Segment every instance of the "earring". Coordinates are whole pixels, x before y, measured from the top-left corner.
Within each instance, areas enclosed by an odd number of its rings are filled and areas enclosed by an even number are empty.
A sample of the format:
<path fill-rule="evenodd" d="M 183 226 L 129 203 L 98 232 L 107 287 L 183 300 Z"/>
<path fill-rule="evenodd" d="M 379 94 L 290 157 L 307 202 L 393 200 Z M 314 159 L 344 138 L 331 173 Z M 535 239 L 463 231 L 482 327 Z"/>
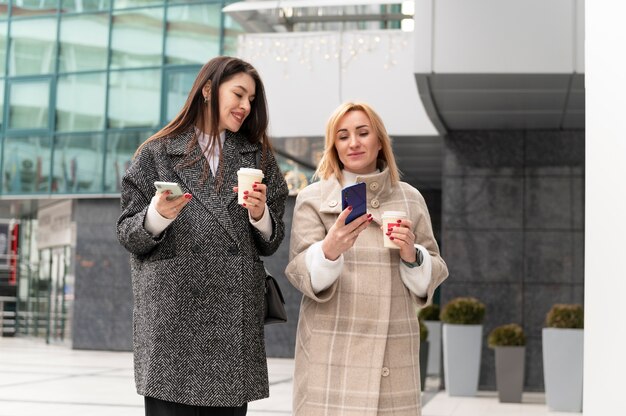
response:
<path fill-rule="evenodd" d="M 204 98 L 204 102 L 205 104 L 208 103 L 209 99 L 206 95 Z"/>

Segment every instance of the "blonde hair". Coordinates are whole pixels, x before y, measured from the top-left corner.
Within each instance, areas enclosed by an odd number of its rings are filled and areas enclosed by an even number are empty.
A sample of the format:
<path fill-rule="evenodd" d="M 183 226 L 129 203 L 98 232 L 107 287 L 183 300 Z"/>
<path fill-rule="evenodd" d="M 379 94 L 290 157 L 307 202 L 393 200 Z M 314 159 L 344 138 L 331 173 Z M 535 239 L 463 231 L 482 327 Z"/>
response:
<path fill-rule="evenodd" d="M 326 179 L 333 175 L 341 182 L 343 165 L 339 158 L 335 145 L 337 127 L 342 118 L 348 113 L 352 111 L 361 111 L 365 113 L 371 123 L 373 131 L 376 135 L 381 145 L 381 149 L 378 154 L 377 167 L 382 170 L 388 166 L 392 185 L 398 184 L 400 177 L 400 173 L 396 163 L 391 144 L 391 139 L 388 134 L 380 116 L 367 104 L 358 102 L 347 102 L 340 105 L 333 113 L 330 117 L 326 125 L 325 145 L 324 152 L 314 175 L 314 177 Z"/>

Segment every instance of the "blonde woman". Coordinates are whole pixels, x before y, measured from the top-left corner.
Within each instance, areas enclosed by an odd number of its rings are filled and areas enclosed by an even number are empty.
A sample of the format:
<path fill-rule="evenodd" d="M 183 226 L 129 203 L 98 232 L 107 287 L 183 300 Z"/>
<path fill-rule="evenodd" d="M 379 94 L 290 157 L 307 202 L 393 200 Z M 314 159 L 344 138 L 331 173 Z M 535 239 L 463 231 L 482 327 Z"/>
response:
<path fill-rule="evenodd" d="M 320 180 L 310 185 L 298 194 L 292 223 L 290 257 L 286 274 L 291 283 L 303 293 L 296 341 L 293 410 L 294 416 L 332 415 L 371 416 L 378 415 L 411 416 L 420 415 L 419 325 L 414 307 L 430 304 L 435 289 L 448 275 L 447 267 L 440 255 L 425 202 L 418 190 L 400 180 L 389 137 L 382 121 L 372 108 L 363 103 L 345 103 L 335 110 L 327 123 L 324 154 L 316 173 Z M 366 182 L 368 212 L 348 224 L 344 223 L 352 207 L 342 210 L 341 188 L 357 182 Z M 404 211 L 407 217 L 384 231 L 399 249 L 384 248 L 381 216 L 384 211 Z"/>

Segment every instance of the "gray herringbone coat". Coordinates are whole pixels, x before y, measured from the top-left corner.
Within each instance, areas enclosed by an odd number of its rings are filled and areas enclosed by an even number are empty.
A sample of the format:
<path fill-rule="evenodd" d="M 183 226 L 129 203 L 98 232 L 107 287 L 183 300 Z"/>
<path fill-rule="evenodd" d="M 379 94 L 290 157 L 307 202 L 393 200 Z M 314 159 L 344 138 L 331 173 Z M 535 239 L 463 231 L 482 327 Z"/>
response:
<path fill-rule="evenodd" d="M 224 181 L 221 193 L 217 194 L 212 174 L 203 185 L 200 178 L 207 163 L 205 156 L 191 167 L 180 167 L 193 133 L 193 129 L 174 138 L 153 141 L 146 145 L 134 160 L 122 180 L 121 213 L 117 225 L 118 240 L 130 252 L 134 303 L 133 315 L 135 378 L 138 394 L 174 402 L 204 406 L 238 406 L 247 402 L 267 397 L 269 392 L 264 340 L 263 312 L 264 302 L 264 267 L 258 255 L 272 255 L 284 237 L 283 213 L 288 190 L 275 159 L 270 156 L 264 180 L 268 187 L 267 199 L 273 227 L 272 238 L 266 242 L 258 231 L 250 224 L 247 210 L 238 205 L 236 195 L 231 188 L 237 184 L 236 171 L 241 167 L 254 168 L 260 145 L 249 143 L 243 136 L 227 131 L 223 149 Z M 176 219 L 157 239 L 144 230 L 144 218 L 155 189 L 153 183 L 158 180 L 176 182 L 193 197 Z M 187 158 L 197 158 L 201 153 L 197 145 Z"/>
<path fill-rule="evenodd" d="M 440 255 L 432 230 L 429 214 L 422 195 L 413 187 L 402 182 L 392 187 L 386 169 L 379 174 L 368 176 L 363 180 L 367 185 L 367 208 L 375 220 L 358 237 L 353 247 L 344 253 L 343 271 L 332 286 L 317 294 L 313 292 L 305 258 L 310 245 L 323 239 L 341 211 L 341 186 L 335 178 L 314 183 L 299 193 L 294 210 L 290 245 L 290 262 L 286 270 L 287 278 L 303 293 L 296 341 L 293 408 L 293 416 L 375 416 L 379 415 L 416 416 L 420 414 L 419 328 L 415 304 L 422 306 L 430 302 L 435 289 L 448 275 L 447 267 Z M 413 224 L 416 241 L 429 251 L 432 262 L 432 278 L 425 298 L 420 298 L 410 293 L 401 280 L 399 250 L 384 248 L 381 228 L 381 213 L 388 211 L 406 211 Z"/>

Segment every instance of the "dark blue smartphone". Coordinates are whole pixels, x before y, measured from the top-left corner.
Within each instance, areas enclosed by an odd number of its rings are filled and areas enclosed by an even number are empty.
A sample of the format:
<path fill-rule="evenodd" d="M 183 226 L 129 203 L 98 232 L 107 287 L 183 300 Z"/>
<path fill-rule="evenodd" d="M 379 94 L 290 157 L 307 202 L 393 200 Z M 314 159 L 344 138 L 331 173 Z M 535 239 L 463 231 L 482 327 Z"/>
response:
<path fill-rule="evenodd" d="M 367 213 L 367 205 L 366 184 L 362 182 L 345 187 L 342 191 L 342 210 L 345 210 L 348 206 L 352 206 L 352 210 L 346 220 L 346 224 Z"/>

